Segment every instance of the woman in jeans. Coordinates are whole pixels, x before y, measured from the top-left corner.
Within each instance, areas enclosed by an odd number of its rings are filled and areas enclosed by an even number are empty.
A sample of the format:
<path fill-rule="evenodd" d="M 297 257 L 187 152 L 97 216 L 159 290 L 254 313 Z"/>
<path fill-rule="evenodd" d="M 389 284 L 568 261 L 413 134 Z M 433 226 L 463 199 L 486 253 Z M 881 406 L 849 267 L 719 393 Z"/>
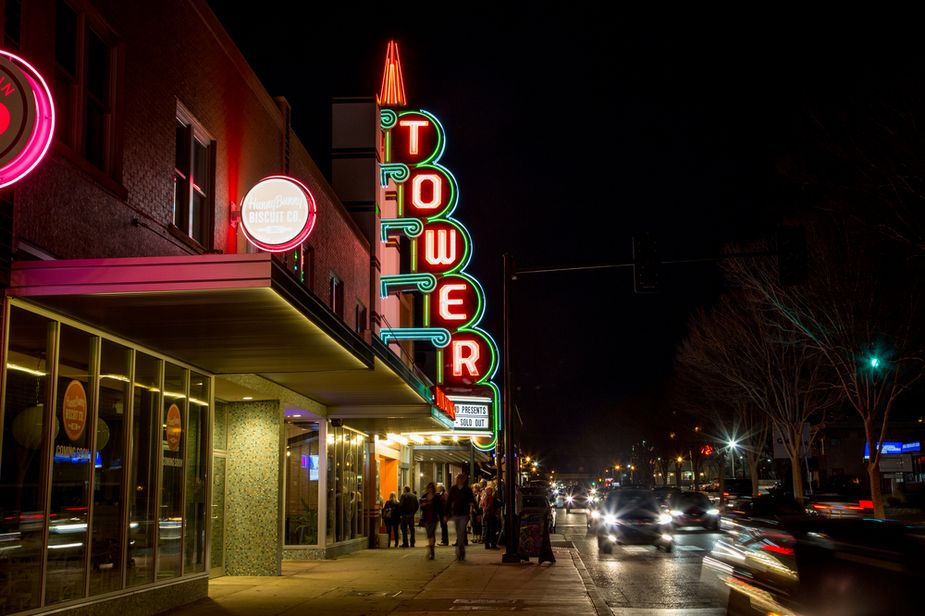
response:
<path fill-rule="evenodd" d="M 448 509 L 449 515 L 453 520 L 456 530 L 456 558 L 461 561 L 465 559 L 465 547 L 467 536 L 467 527 L 470 510 L 474 502 L 473 492 L 467 484 L 465 475 L 461 473 L 456 476 L 454 484 L 450 489 L 448 497 Z"/>
<path fill-rule="evenodd" d="M 420 501 L 421 517 L 425 528 L 428 546 L 428 551 L 427 558 L 432 561 L 435 557 L 436 529 L 437 524 L 444 516 L 443 498 L 437 494 L 435 484 L 431 482 L 427 484 Z"/>

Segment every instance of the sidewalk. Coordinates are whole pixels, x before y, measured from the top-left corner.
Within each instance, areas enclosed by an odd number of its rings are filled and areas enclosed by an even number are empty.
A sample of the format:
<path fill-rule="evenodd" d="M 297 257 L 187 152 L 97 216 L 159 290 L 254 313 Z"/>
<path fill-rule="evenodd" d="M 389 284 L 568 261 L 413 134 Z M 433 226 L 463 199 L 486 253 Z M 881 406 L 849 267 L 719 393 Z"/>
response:
<path fill-rule="evenodd" d="M 453 546 L 437 546 L 435 561 L 426 560 L 427 544 L 418 539 L 416 548 L 363 550 L 335 560 L 321 561 L 286 561 L 280 577 L 222 577 L 211 580 L 208 598 L 168 612 L 169 616 L 274 616 L 335 615 L 340 616 L 402 614 L 423 615 L 475 610 L 480 614 L 497 614 L 515 611 L 540 615 L 595 614 L 596 591 L 585 588 L 590 581 L 574 548 L 553 548 L 557 563 L 537 565 L 536 558 L 525 564 L 501 565 L 502 550 L 487 550 L 480 544 L 468 545 L 465 562 L 455 562 Z M 553 542 L 562 541 L 563 537 L 553 535 Z"/>

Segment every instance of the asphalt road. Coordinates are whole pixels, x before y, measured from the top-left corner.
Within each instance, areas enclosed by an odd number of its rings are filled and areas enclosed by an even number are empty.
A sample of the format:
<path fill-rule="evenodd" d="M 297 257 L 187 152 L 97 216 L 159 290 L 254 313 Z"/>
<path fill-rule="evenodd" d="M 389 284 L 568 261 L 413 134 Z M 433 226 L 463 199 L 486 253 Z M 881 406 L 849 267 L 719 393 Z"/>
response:
<path fill-rule="evenodd" d="M 701 580 L 702 559 L 711 549 L 720 533 L 704 531 L 688 531 L 676 534 L 673 551 L 669 554 L 652 546 L 616 546 L 611 554 L 599 553 L 594 535 L 587 532 L 587 513 L 583 510 L 574 510 L 568 515 L 564 509 L 558 509 L 557 530 L 579 550 L 581 559 L 601 597 L 616 616 L 719 616 L 725 614 L 726 596 L 719 581 L 708 575 Z"/>

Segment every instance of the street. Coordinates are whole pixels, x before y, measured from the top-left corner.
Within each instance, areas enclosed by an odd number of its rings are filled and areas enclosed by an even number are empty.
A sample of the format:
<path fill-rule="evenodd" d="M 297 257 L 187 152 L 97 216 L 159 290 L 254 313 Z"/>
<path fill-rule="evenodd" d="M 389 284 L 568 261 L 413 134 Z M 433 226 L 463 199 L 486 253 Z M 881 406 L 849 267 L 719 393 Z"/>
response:
<path fill-rule="evenodd" d="M 652 546 L 622 545 L 614 548 L 613 554 L 600 554 L 594 535 L 587 532 L 585 510 L 574 510 L 568 514 L 561 508 L 558 512 L 557 531 L 579 551 L 581 560 L 601 598 L 615 615 L 678 616 L 709 616 L 725 614 L 725 595 L 718 580 L 712 582 L 711 576 L 705 576 L 705 582 L 701 582 L 701 563 L 703 557 L 711 548 L 719 533 L 692 531 L 676 534 L 673 552 L 667 553 Z"/>

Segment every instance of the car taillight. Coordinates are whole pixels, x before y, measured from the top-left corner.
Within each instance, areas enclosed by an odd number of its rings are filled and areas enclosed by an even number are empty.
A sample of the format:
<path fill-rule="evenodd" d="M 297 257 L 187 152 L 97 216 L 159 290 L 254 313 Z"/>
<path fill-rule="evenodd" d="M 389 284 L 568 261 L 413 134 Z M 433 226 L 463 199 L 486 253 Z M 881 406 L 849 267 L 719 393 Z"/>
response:
<path fill-rule="evenodd" d="M 765 544 L 760 548 L 766 551 L 787 556 L 794 556 L 794 549 L 792 548 L 774 545 L 772 544 Z"/>
<path fill-rule="evenodd" d="M 860 508 L 867 509 L 873 509 L 873 501 L 871 500 L 860 500 L 858 504 Z"/>
<path fill-rule="evenodd" d="M 812 505 L 813 510 L 814 509 L 818 509 L 816 510 L 823 509 L 831 509 L 832 507 L 833 506 L 824 504 L 816 503 Z"/>
<path fill-rule="evenodd" d="M 731 495 L 730 494 L 729 492 L 723 492 L 723 497 L 727 497 Z"/>

